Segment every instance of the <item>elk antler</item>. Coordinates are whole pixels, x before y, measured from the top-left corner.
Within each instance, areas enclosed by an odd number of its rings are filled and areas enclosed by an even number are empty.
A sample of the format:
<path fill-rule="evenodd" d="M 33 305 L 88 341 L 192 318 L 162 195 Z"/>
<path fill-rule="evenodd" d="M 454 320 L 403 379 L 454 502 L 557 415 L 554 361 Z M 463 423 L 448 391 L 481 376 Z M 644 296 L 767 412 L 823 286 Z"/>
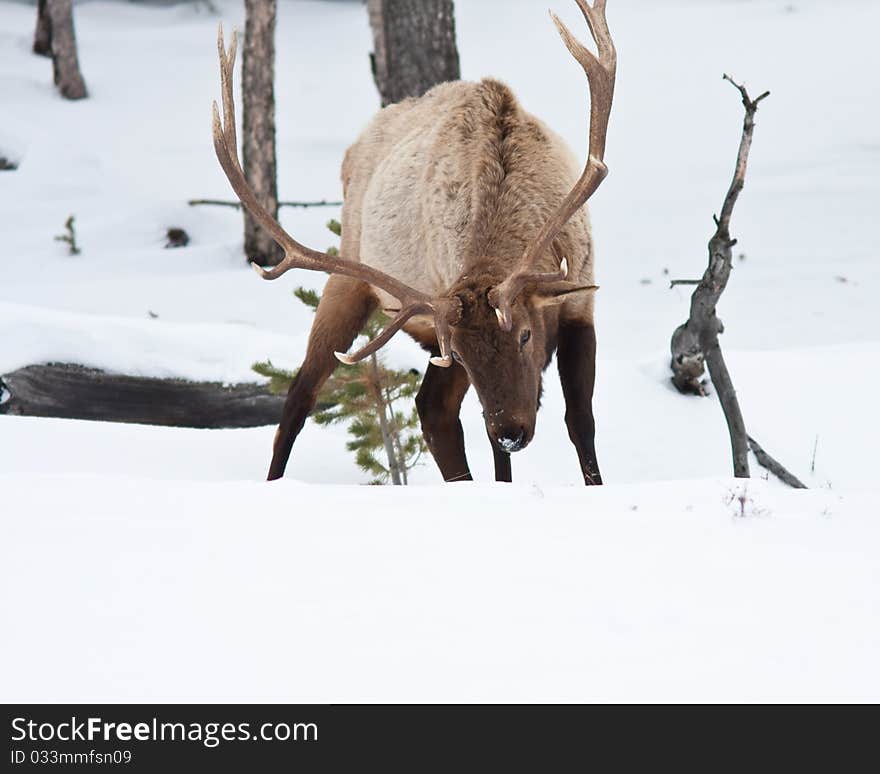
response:
<path fill-rule="evenodd" d="M 334 353 L 342 363 L 352 364 L 362 360 L 379 350 L 416 314 L 433 314 L 441 357 L 430 358 L 433 364 L 444 367 L 451 366 L 450 327 L 460 314 L 461 306 L 457 298 L 431 297 L 363 263 L 343 259 L 305 247 L 287 233 L 259 202 L 255 193 L 246 180 L 238 159 L 233 91 L 233 73 L 238 37 L 234 32 L 228 54 L 225 48 L 221 24 L 218 35 L 223 113 L 222 122 L 216 100 L 213 105 L 213 138 L 216 155 L 233 189 L 246 209 L 262 227 L 266 229 L 284 251 L 284 259 L 274 268 L 266 270 L 253 263 L 254 269 L 265 279 L 276 279 L 293 267 L 345 275 L 365 282 L 387 292 L 400 302 L 400 309 L 385 329 L 365 346 L 353 354 Z"/>
<path fill-rule="evenodd" d="M 614 93 L 617 57 L 605 16 L 606 0 L 596 0 L 591 7 L 587 0 L 576 0 L 587 22 L 598 49 L 598 58 L 575 38 L 563 22 L 551 10 L 551 16 L 567 48 L 583 68 L 590 86 L 591 106 L 588 161 L 582 175 L 557 210 L 550 218 L 526 250 L 517 269 L 502 283 L 490 292 L 489 301 L 496 310 L 502 330 L 510 330 L 512 325 L 511 306 L 526 285 L 565 279 L 568 269 L 566 258 L 562 257 L 558 273 L 539 273 L 536 264 L 571 217 L 595 192 L 609 172 L 604 160 L 608 124 Z"/>

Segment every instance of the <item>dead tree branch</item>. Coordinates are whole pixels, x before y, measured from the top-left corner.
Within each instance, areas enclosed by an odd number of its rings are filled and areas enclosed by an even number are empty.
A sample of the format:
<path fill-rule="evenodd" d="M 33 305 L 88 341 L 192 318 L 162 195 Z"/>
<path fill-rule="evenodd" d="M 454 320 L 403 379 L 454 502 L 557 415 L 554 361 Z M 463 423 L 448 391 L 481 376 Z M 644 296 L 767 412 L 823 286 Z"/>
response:
<path fill-rule="evenodd" d="M 318 201 L 282 201 L 278 202 L 278 207 L 287 207 L 304 208 L 319 207 L 342 206 L 343 202 L 339 201 L 320 200 Z M 212 199 L 193 199 L 188 201 L 188 206 L 200 206 L 204 205 L 229 207 L 237 209 L 241 209 L 242 204 L 238 201 L 232 201 Z"/>
<path fill-rule="evenodd" d="M 748 436 L 748 443 L 759 464 L 786 484 L 797 489 L 808 489 L 803 483 L 774 458 L 768 454 L 752 436 Z"/>
<path fill-rule="evenodd" d="M 718 337 L 723 331 L 723 325 L 716 315 L 716 306 L 727 284 L 732 267 L 732 247 L 737 243 L 730 235 L 730 222 L 737 199 L 744 186 L 747 165 L 755 124 L 755 116 L 759 103 L 768 96 L 768 91 L 753 101 L 745 88 L 724 75 L 740 92 L 745 110 L 745 117 L 734 177 L 723 204 L 720 217 L 715 217 L 716 231 L 709 243 L 709 262 L 702 279 L 692 296 L 689 320 L 674 332 L 671 343 L 673 382 L 680 392 L 706 395 L 701 377 L 706 363 L 725 415 L 731 440 L 735 477 L 749 478 L 748 441 L 745 425 L 734 387 L 723 357 Z"/>

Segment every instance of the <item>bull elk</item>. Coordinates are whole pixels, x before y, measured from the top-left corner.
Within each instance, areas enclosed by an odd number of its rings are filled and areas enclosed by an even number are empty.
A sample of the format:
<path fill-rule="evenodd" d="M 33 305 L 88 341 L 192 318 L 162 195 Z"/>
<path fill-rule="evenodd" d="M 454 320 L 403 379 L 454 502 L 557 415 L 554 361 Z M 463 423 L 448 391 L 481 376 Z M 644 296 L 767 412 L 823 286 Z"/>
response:
<path fill-rule="evenodd" d="M 566 406 L 565 420 L 587 485 L 602 483 L 594 446 L 595 427 L 592 409 L 596 346 L 593 316 L 593 247 L 585 204 L 608 173 L 603 159 L 616 75 L 616 52 L 606 21 L 605 0 L 576 0 L 597 45 L 595 56 L 551 13 L 562 39 L 587 76 L 591 99 L 588 160 L 582 172 L 564 141 L 521 107 L 508 87 L 493 79 L 439 84 L 423 96 L 386 107 L 377 114 L 345 156 L 342 167 L 344 198 L 340 257 L 309 249 L 295 240 L 265 211 L 245 179 L 238 159 L 232 86 L 236 37 L 227 53 L 220 28 L 219 43 L 223 117 L 214 103 L 214 145 L 219 162 L 241 202 L 284 250 L 284 261 L 269 270 L 254 266 L 264 279 L 276 279 L 293 267 L 330 273 L 311 331 L 305 359 L 289 391 L 276 435 L 268 479 L 282 477 L 294 442 L 338 360 L 351 365 L 377 351 L 402 329 L 432 354 L 416 402 L 424 437 L 446 481 L 470 480 L 459 411 L 470 384 L 477 390 L 493 451 L 496 481 L 511 481 L 510 453 L 524 449 L 533 438 L 544 372 L 555 350 Z M 392 319 L 376 338 L 352 354 L 345 354 L 376 307 Z"/>

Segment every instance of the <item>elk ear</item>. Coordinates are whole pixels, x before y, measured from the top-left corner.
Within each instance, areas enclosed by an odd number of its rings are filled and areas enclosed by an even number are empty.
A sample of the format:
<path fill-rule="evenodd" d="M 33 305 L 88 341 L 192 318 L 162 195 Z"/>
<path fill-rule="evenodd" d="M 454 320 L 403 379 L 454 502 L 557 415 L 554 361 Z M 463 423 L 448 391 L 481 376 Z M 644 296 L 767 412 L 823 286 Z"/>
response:
<path fill-rule="evenodd" d="M 531 296 L 531 303 L 537 307 L 557 305 L 569 300 L 574 300 L 576 297 L 594 293 L 600 287 L 596 285 L 580 285 L 570 281 L 563 280 L 555 282 L 544 283 L 535 288 Z"/>

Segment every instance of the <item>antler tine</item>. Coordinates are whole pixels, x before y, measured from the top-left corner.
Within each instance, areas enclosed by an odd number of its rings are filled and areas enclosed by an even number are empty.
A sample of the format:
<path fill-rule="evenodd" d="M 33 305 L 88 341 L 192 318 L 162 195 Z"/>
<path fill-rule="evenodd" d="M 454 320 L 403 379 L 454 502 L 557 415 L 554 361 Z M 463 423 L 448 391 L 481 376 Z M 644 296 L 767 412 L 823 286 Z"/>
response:
<path fill-rule="evenodd" d="M 431 363 L 440 367 L 450 367 L 453 361 L 451 354 L 451 335 L 450 324 L 458 319 L 461 313 L 461 301 L 456 298 L 440 298 L 431 303 L 414 303 L 400 310 L 389 324 L 373 339 L 361 349 L 351 354 L 335 352 L 336 358 L 345 364 L 352 365 L 365 359 L 380 349 L 400 330 L 411 317 L 421 314 L 433 314 L 435 318 L 435 327 L 441 356 L 429 358 Z"/>
<path fill-rule="evenodd" d="M 376 352 L 390 340 L 403 326 L 410 318 L 418 314 L 432 313 L 432 309 L 428 305 L 422 304 L 415 304 L 401 310 L 387 326 L 373 339 L 361 349 L 352 354 L 338 352 L 334 353 L 337 359 L 344 364 L 351 365 L 365 359 Z"/>
<path fill-rule="evenodd" d="M 224 137 L 232 158 L 237 160 L 238 156 L 235 124 L 235 108 L 232 96 L 232 83 L 234 63 L 236 58 L 238 36 L 234 29 L 228 55 L 225 48 L 222 23 L 218 27 L 218 51 L 220 59 L 221 85 L 221 96 L 223 108 Z"/>
<path fill-rule="evenodd" d="M 234 31 L 228 53 L 224 44 L 222 24 L 218 31 L 218 51 L 220 62 L 222 113 L 222 122 L 216 100 L 213 104 L 213 138 L 216 155 L 233 189 L 247 210 L 284 250 L 286 258 L 270 272 L 255 267 L 264 277 L 274 279 L 295 266 L 295 258 L 301 258 L 301 268 L 321 268 L 318 264 L 324 255 L 300 245 L 287 234 L 276 220 L 270 216 L 258 201 L 255 194 L 245 178 L 238 158 L 233 89 L 233 76 L 237 45 L 237 35 Z"/>
<path fill-rule="evenodd" d="M 607 23 L 605 12 L 606 0 L 596 0 L 592 8 L 585 0 L 576 0 L 588 24 L 592 36 L 597 45 L 598 57 L 577 40 L 564 23 L 551 11 L 551 16 L 568 50 L 583 68 L 588 78 L 591 94 L 590 155 L 601 161 L 604 157 L 607 134 L 607 126 L 614 94 L 617 56 L 616 51 Z"/>
<path fill-rule="evenodd" d="M 351 356 L 339 357 L 344 362 L 357 362 L 383 347 L 409 318 L 417 314 L 433 314 L 444 365 L 451 365 L 448 328 L 450 316 L 455 317 L 457 304 L 460 312 L 460 301 L 443 297 L 434 298 L 366 264 L 347 260 L 308 248 L 298 242 L 267 212 L 246 180 L 238 158 L 233 90 L 233 77 L 238 35 L 233 34 L 228 53 L 225 48 L 221 24 L 218 34 L 218 49 L 221 75 L 222 117 L 217 102 L 213 102 L 213 141 L 218 160 L 236 194 L 245 208 L 284 250 L 284 260 L 268 271 L 252 263 L 256 271 L 265 279 L 275 279 L 294 267 L 345 275 L 362 281 L 386 291 L 400 302 L 401 310 L 381 334 L 363 349 Z"/>
<path fill-rule="evenodd" d="M 567 274 L 567 263 L 563 257 L 558 273 L 537 273 L 535 266 L 551 245 L 554 239 L 574 214 L 595 192 L 608 173 L 604 160 L 608 124 L 614 93 L 617 57 L 605 14 L 606 0 L 595 0 L 592 6 L 585 0 L 576 0 L 597 46 L 598 56 L 577 40 L 565 24 L 551 10 L 550 15 L 570 53 L 582 67 L 588 79 L 591 99 L 588 159 L 583 173 L 557 210 L 545 224 L 526 250 L 517 270 L 490 293 L 490 300 L 496 308 L 502 329 L 510 330 L 510 306 L 527 284 L 564 279 Z"/>

